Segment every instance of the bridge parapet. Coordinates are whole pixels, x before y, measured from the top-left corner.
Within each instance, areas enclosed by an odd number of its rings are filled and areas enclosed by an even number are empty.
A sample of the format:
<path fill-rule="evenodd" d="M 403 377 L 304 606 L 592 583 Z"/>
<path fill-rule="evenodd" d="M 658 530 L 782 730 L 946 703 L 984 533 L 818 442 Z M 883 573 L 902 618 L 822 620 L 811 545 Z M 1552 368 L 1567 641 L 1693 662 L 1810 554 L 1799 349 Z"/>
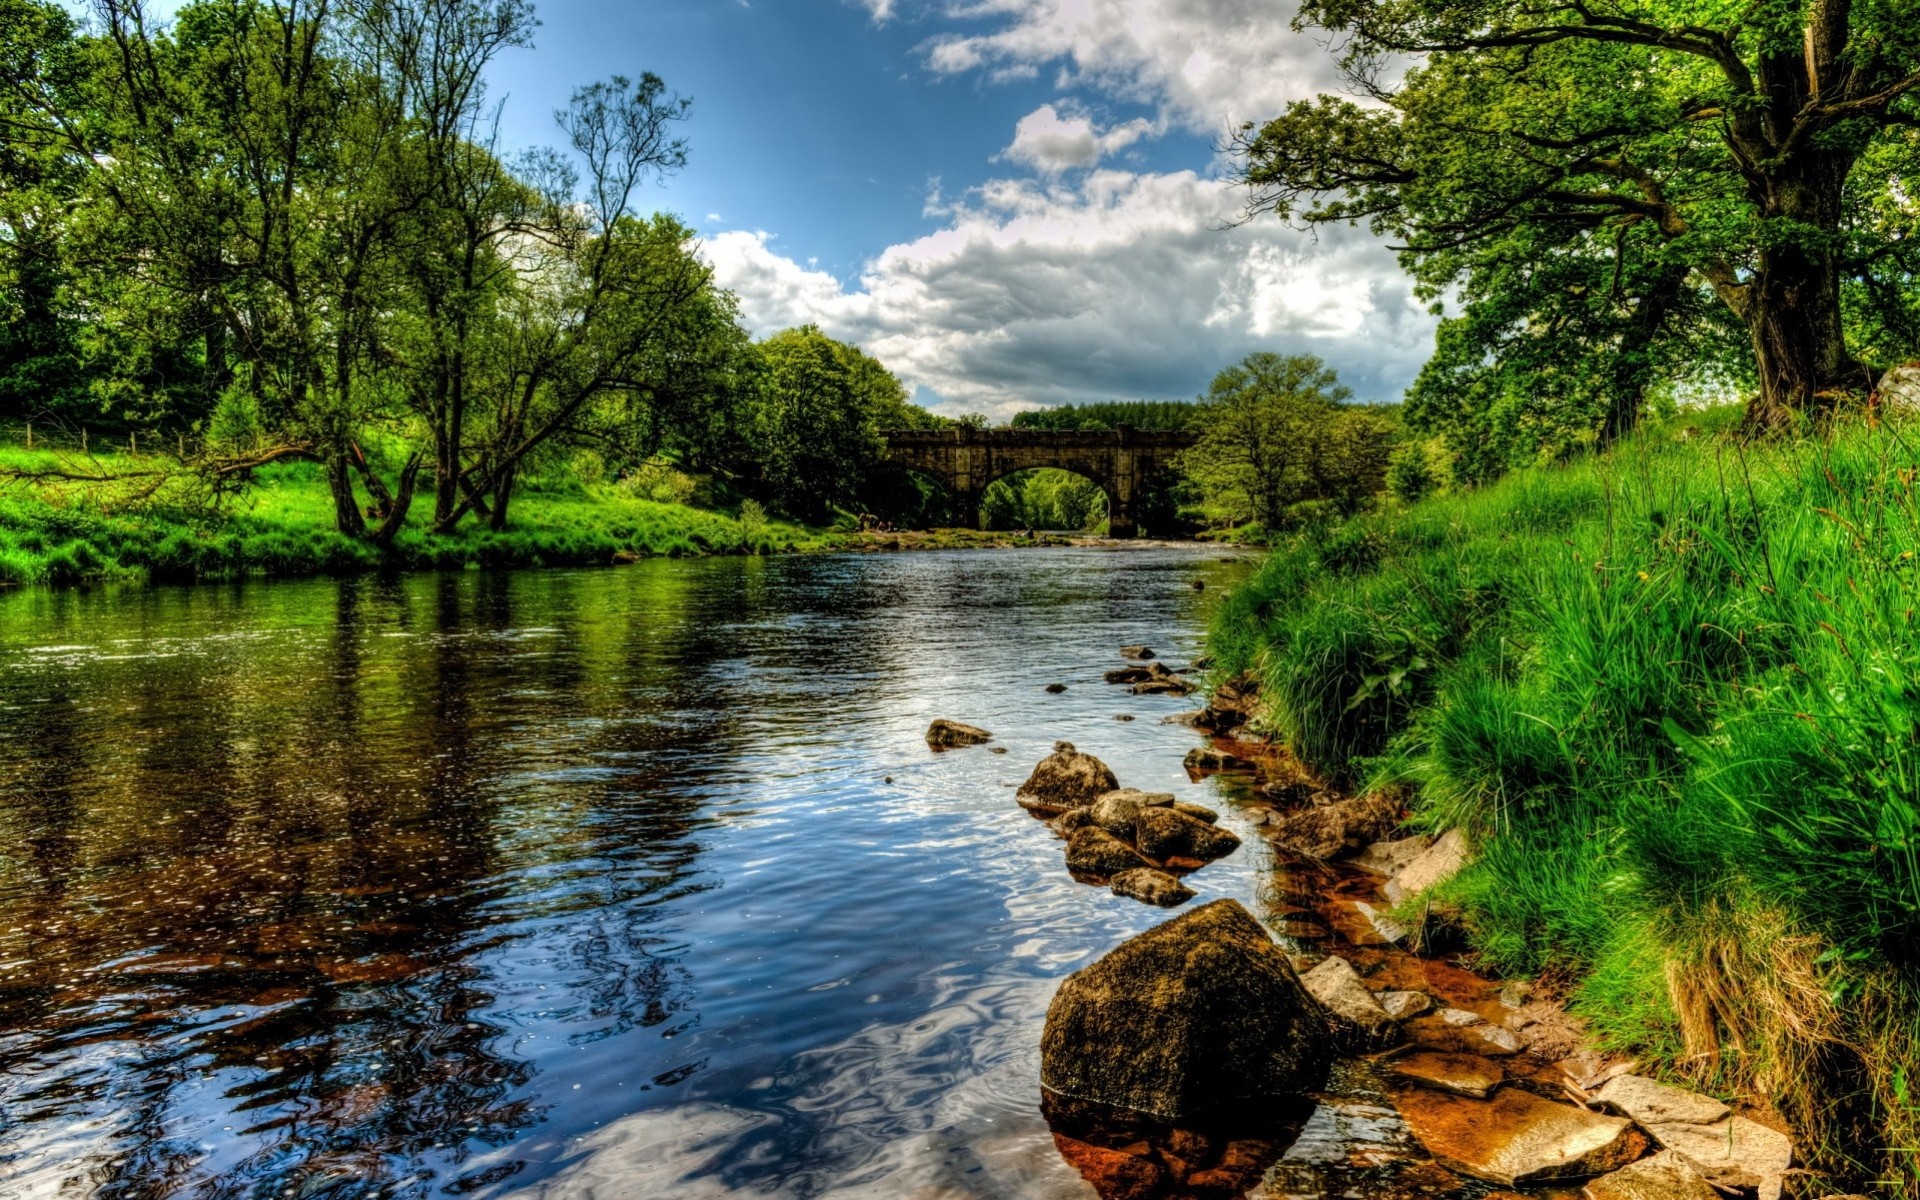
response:
<path fill-rule="evenodd" d="M 929 431 L 897 431 L 884 434 L 890 460 L 936 478 L 949 488 L 968 512 L 977 514 L 987 485 L 1013 472 L 1049 467 L 1068 470 L 1091 479 L 1108 494 L 1109 527 L 1112 537 L 1133 537 L 1137 531 L 1135 512 L 1137 497 L 1148 482 L 1173 470 L 1175 455 L 1194 444 L 1195 436 L 1184 431 L 1116 429 L 1063 431 L 957 428 Z"/>

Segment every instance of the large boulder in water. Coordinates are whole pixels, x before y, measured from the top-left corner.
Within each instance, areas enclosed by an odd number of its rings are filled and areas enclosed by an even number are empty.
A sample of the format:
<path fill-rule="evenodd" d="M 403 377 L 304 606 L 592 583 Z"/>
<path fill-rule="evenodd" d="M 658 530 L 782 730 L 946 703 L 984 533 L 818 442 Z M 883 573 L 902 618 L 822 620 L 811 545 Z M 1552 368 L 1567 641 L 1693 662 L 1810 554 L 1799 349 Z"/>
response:
<path fill-rule="evenodd" d="M 1016 796 L 1031 811 L 1043 806 L 1060 810 L 1091 805 L 1101 794 L 1118 789 L 1118 781 L 1111 769 L 1094 756 L 1077 751 L 1071 743 L 1062 741 L 1055 744 L 1054 752 L 1038 764 L 1030 776 L 1017 791 Z"/>
<path fill-rule="evenodd" d="M 1147 793 L 1134 789 L 1119 789 L 1104 794 L 1096 800 L 1089 810 L 1093 822 L 1115 836 L 1125 839 L 1134 837 L 1134 825 L 1140 811 L 1152 807 L 1172 807 L 1175 798 L 1169 793 Z"/>
<path fill-rule="evenodd" d="M 1055 1093 L 1176 1119 L 1237 1102 L 1307 1093 L 1324 1084 L 1331 1052 L 1321 1007 L 1305 990 L 1285 954 L 1241 904 L 1223 898 L 1136 936 L 1063 981 L 1049 1008 L 1042 1043 L 1042 1084 Z"/>

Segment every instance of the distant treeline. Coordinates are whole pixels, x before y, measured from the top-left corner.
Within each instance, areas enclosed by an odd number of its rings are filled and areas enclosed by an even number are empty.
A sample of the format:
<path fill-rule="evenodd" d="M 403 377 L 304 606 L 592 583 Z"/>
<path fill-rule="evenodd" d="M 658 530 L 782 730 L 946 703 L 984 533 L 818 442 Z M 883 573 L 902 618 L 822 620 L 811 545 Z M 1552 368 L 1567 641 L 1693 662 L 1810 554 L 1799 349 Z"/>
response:
<path fill-rule="evenodd" d="M 1140 400 L 1070 404 L 1018 413 L 1010 421 L 1011 428 L 1058 431 L 1111 429 L 1123 426 L 1145 430 L 1164 430 L 1185 428 L 1192 422 L 1199 410 L 1193 402 Z"/>

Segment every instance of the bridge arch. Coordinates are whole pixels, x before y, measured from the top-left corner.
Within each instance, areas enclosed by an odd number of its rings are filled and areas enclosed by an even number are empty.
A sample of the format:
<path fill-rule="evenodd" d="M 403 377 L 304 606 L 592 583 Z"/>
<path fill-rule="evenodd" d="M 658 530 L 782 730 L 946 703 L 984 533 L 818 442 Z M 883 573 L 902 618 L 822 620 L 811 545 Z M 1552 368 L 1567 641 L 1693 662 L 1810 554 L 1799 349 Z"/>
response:
<path fill-rule="evenodd" d="M 953 493 L 962 510 L 977 517 L 987 484 L 1014 472 L 1039 468 L 1059 468 L 1084 476 L 1106 491 L 1108 499 L 1110 536 L 1121 538 L 1137 536 L 1136 503 L 1154 479 L 1172 472 L 1176 455 L 1193 444 L 1194 436 L 1184 431 L 1142 431 L 1124 427 L 1108 430 L 1062 431 L 1019 429 L 976 429 L 964 427 L 933 431 L 898 431 L 884 434 L 889 460 L 939 480 Z"/>

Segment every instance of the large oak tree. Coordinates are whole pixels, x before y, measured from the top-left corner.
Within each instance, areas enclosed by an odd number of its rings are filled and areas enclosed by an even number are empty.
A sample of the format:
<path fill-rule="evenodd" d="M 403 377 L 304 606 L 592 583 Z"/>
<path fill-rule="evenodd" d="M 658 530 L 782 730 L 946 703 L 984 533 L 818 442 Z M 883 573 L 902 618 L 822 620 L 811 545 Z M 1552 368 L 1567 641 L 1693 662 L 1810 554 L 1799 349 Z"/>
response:
<path fill-rule="evenodd" d="M 1364 220 L 1399 239 L 1407 260 L 1437 290 L 1471 272 L 1473 249 L 1522 232 L 1580 233 L 1576 254 L 1613 245 L 1681 266 L 1744 326 L 1760 388 L 1749 419 L 1761 427 L 1821 409 L 1840 393 L 1869 386 L 1869 376 L 1848 346 L 1841 299 L 1846 278 L 1890 263 L 1849 201 L 1864 185 L 1855 175 L 1885 141 L 1920 123 L 1920 22 L 1904 0 L 1550 0 L 1450 2 L 1439 0 L 1307 0 L 1299 21 L 1334 33 L 1344 45 L 1344 65 L 1360 96 L 1301 102 L 1241 139 L 1245 180 L 1255 188 L 1255 207 L 1313 221 Z M 1643 266 L 1627 274 L 1658 281 L 1663 273 Z"/>

